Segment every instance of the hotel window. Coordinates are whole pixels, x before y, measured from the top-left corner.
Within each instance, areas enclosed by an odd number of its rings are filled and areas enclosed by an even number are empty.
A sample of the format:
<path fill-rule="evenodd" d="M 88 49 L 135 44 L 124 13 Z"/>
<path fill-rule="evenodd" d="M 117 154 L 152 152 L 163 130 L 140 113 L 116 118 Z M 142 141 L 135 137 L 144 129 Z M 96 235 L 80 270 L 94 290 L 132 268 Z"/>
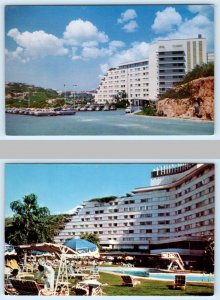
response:
<path fill-rule="evenodd" d="M 140 222 L 140 225 L 152 225 L 152 221 L 147 221 L 145 222 Z"/>
<path fill-rule="evenodd" d="M 152 214 L 142 214 L 141 213 L 140 218 L 143 218 L 152 217 Z"/>
<path fill-rule="evenodd" d="M 214 197 L 212 197 L 208 199 L 208 203 L 211 204 L 209 203 L 214 203 Z"/>
<path fill-rule="evenodd" d="M 191 210 L 191 206 L 189 206 L 185 208 L 185 212 L 190 211 Z"/>
<path fill-rule="evenodd" d="M 149 202 L 148 201 L 148 199 L 141 199 L 141 203 Z"/>
<path fill-rule="evenodd" d="M 166 228 L 168 229 L 164 228 L 166 229 L 162 228 L 164 229 L 158 229 L 158 233 L 166 233 L 170 232 L 170 229 Z"/>
<path fill-rule="evenodd" d="M 166 220 L 167 221 L 158 221 L 158 225 L 161 225 L 170 224 L 170 221 Z"/>
<path fill-rule="evenodd" d="M 166 216 L 170 216 L 170 213 L 159 213 L 158 216 L 161 217 Z"/>
<path fill-rule="evenodd" d="M 210 194 L 212 192 L 214 192 L 214 187 L 210 187 L 209 190 Z"/>

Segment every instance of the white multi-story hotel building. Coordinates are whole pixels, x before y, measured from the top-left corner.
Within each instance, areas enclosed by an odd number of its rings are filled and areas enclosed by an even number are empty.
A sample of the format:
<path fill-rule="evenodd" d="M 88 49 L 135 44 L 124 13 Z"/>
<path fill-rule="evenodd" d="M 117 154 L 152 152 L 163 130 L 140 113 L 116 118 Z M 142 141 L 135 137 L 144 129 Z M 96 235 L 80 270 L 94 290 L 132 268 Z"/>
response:
<path fill-rule="evenodd" d="M 159 96 L 178 82 L 182 80 L 186 73 L 192 70 L 196 65 L 200 65 L 203 63 L 207 63 L 207 54 L 206 39 L 200 36 L 199 34 L 197 38 L 186 39 L 160 40 L 150 45 L 149 50 L 149 57 L 144 60 L 120 65 L 116 68 L 111 68 L 103 78 L 97 90 L 95 97 L 95 102 L 99 103 L 114 102 L 114 96 L 119 92 L 124 91 L 127 93 L 129 102 L 136 102 L 139 100 L 157 100 Z"/>
<path fill-rule="evenodd" d="M 214 175 L 214 164 L 182 164 L 180 165 L 167 165 L 152 171 L 151 176 L 151 185 L 147 187 L 137 188 L 126 196 L 106 201 L 90 201 L 84 202 L 82 206 L 72 217 L 71 221 L 67 223 L 65 227 L 55 239 L 56 242 L 63 243 L 69 238 L 78 237 L 85 232 L 98 234 L 100 238 L 100 243 L 103 249 L 114 251 L 129 251 L 139 253 L 146 253 L 155 254 L 166 250 L 179 252 L 182 255 L 201 256 L 203 252 L 203 247 L 204 237 L 214 237 L 214 192 L 215 188 Z"/>
<path fill-rule="evenodd" d="M 113 68 L 109 69 L 107 73 L 101 82 L 97 90 L 95 97 L 95 102 L 102 104 L 109 103 L 115 103 L 116 101 L 114 97 L 119 92 L 125 91 L 127 93 L 129 101 L 136 100 L 147 99 L 149 95 L 148 84 L 149 86 L 148 69 L 148 60 L 142 60 L 119 65 L 117 68 Z"/>

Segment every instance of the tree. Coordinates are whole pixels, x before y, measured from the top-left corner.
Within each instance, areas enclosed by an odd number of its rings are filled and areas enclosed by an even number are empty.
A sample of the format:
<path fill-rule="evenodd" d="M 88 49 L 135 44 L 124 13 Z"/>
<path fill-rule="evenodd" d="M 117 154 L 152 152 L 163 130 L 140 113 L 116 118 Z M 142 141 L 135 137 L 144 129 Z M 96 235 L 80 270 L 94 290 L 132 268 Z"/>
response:
<path fill-rule="evenodd" d="M 48 216 L 50 216 L 50 210 L 46 207 L 39 207 L 37 200 L 37 196 L 34 194 L 30 194 L 23 197 L 23 202 L 19 200 L 11 202 L 10 206 L 12 210 L 15 214 L 14 214 L 12 223 L 13 229 L 8 237 L 8 241 L 12 244 L 16 245 L 21 244 L 25 244 L 36 243 L 40 242 L 51 241 L 51 234 L 50 221 L 48 225 Z"/>
<path fill-rule="evenodd" d="M 206 240 L 206 244 L 204 254 L 204 268 L 207 273 L 213 273 L 214 271 L 214 240 L 210 237 Z"/>
<path fill-rule="evenodd" d="M 94 233 L 84 233 L 82 234 L 81 234 L 80 238 L 87 240 L 90 242 L 96 244 L 99 248 L 100 246 L 100 239 L 98 235 Z"/>
<path fill-rule="evenodd" d="M 115 94 L 113 98 L 115 99 L 117 108 L 125 108 L 128 104 L 129 106 L 128 96 L 126 92 L 124 91 L 120 91 L 122 92 L 118 92 L 116 95 Z"/>

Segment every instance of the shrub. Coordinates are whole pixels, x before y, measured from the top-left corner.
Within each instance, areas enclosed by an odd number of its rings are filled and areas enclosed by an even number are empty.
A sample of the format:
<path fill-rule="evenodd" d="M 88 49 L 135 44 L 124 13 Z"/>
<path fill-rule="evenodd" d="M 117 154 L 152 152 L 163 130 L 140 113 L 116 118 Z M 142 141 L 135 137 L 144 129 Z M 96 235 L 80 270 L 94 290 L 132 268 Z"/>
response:
<path fill-rule="evenodd" d="M 212 63 L 207 63 L 209 64 L 196 65 L 196 66 L 193 70 L 186 74 L 181 83 L 186 83 L 198 78 L 206 77 L 210 76 L 214 76 L 214 64 Z"/>
<path fill-rule="evenodd" d="M 189 84 L 187 84 L 185 85 L 178 90 L 172 89 L 168 90 L 167 92 L 160 96 L 160 99 L 170 98 L 174 99 L 178 99 L 191 98 L 192 95 L 191 90 Z"/>

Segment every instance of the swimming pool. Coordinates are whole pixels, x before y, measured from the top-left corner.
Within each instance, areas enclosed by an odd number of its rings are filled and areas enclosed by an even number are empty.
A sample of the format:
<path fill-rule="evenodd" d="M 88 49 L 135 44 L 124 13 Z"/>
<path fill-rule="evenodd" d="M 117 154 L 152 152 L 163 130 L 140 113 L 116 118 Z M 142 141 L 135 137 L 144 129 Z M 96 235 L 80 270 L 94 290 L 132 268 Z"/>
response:
<path fill-rule="evenodd" d="M 167 272 L 162 273 L 161 271 L 156 269 L 142 268 L 136 268 L 116 267 L 99 267 L 99 270 L 102 271 L 111 272 L 119 274 L 125 274 L 140 277 L 157 280 L 165 280 L 170 281 L 174 280 L 177 273 L 165 273 Z M 196 282 L 214 282 L 214 275 L 212 274 L 204 274 L 190 273 L 186 273 L 186 279 L 187 281 Z"/>

